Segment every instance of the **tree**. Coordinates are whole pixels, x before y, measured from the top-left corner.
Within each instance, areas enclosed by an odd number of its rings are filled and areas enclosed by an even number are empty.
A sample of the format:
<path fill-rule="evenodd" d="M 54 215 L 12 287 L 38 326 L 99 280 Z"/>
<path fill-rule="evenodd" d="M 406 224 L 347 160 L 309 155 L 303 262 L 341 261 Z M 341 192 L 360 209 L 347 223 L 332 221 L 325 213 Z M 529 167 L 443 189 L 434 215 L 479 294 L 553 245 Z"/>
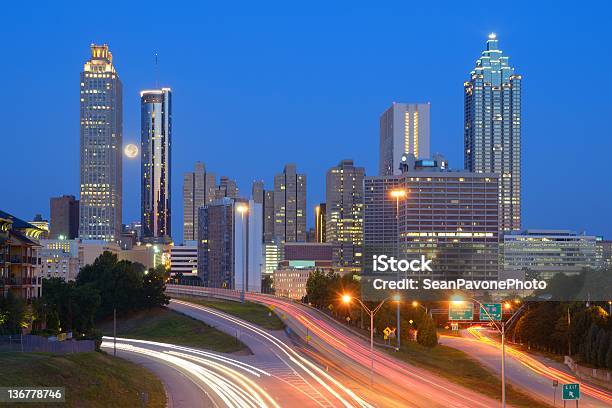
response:
<path fill-rule="evenodd" d="M 262 279 L 262 283 L 261 285 L 262 289 L 262 293 L 270 294 L 274 294 L 273 287 L 273 280 L 272 276 L 268 275 L 265 275 Z"/>
<path fill-rule="evenodd" d="M 606 368 L 606 362 L 607 352 L 609 348 L 609 341 L 610 337 L 608 332 L 604 330 L 600 330 L 597 339 L 597 347 L 596 360 L 594 363 L 597 367 L 602 368 Z"/>
<path fill-rule="evenodd" d="M 10 290 L 5 297 L 0 296 L 0 333 L 7 334 L 16 334 L 20 332 L 23 327 L 27 327 L 25 302 L 21 299 L 16 297 Z"/>
<path fill-rule="evenodd" d="M 427 314 L 426 313 L 418 327 L 417 336 L 417 342 L 422 345 L 428 347 L 433 347 L 437 345 L 438 341 L 437 330 L 436 325 L 432 317 Z"/>
<path fill-rule="evenodd" d="M 152 268 L 143 275 L 143 294 L 142 298 L 143 304 L 142 306 L 146 308 L 151 308 L 168 304 L 170 299 L 165 293 L 166 268 L 162 265 L 158 265 L 156 268 Z"/>

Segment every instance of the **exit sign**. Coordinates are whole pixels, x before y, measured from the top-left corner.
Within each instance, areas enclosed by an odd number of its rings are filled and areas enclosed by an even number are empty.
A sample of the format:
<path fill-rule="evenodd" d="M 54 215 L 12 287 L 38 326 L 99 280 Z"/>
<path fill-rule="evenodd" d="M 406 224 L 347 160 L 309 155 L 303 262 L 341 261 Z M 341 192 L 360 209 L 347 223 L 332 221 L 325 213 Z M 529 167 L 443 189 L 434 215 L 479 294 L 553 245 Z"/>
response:
<path fill-rule="evenodd" d="M 480 306 L 479 317 L 480 321 L 502 321 L 502 303 L 485 303 Z"/>

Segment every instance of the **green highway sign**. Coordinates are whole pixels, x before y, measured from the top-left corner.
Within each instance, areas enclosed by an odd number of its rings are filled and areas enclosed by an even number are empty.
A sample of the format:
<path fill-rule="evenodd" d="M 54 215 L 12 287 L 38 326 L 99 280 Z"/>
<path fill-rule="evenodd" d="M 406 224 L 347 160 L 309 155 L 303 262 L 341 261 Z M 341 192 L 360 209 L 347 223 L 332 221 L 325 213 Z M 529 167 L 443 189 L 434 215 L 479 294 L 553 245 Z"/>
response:
<path fill-rule="evenodd" d="M 465 302 L 463 301 L 459 302 L 451 301 L 449 305 L 449 320 L 461 320 L 472 321 L 474 313 L 474 306 L 472 302 Z"/>
<path fill-rule="evenodd" d="M 480 305 L 479 317 L 480 321 L 502 321 L 502 303 L 485 303 Z"/>
<path fill-rule="evenodd" d="M 565 400 L 579 400 L 580 398 L 580 384 L 576 383 L 570 383 L 568 384 L 563 384 L 562 389 L 562 399 Z"/>

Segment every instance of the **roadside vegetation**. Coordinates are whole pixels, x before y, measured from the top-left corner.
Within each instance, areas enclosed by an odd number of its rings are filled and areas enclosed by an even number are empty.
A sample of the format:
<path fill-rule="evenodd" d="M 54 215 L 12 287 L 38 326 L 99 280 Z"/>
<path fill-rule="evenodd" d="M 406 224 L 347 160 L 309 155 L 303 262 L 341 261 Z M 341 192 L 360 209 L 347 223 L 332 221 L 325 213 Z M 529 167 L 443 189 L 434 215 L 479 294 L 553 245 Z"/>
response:
<path fill-rule="evenodd" d="M 178 299 L 208 307 L 213 308 L 249 322 L 266 329 L 271 330 L 282 330 L 285 326 L 281 319 L 266 306 L 252 302 L 246 302 L 244 303 L 226 300 L 198 297 L 175 297 Z"/>
<path fill-rule="evenodd" d="M 42 297 L 34 299 L 32 305 L 25 305 L 22 299 L 9 295 L 0 299 L 0 334 L 18 334 L 25 328 L 32 327 L 32 334 L 47 336 L 70 332 L 78 339 L 99 339 L 100 334 L 95 325 L 95 321 L 112 316 L 114 308 L 120 316 L 138 311 L 154 309 L 167 304 L 169 299 L 165 294 L 165 281 L 167 273 L 163 266 L 147 270 L 142 264 L 125 261 L 118 261 L 117 256 L 105 251 L 93 263 L 82 268 L 75 281 L 66 282 L 61 278 L 44 279 L 42 285 Z"/>
<path fill-rule="evenodd" d="M 200 321 L 165 308 L 155 308 L 150 310 L 135 312 L 117 319 L 117 336 L 129 338 L 147 340 L 206 349 L 219 352 L 229 353 L 248 350 L 246 346 L 236 338 L 226 334 Z M 113 336 L 113 319 L 107 319 L 99 325 L 104 335 Z"/>
<path fill-rule="evenodd" d="M 119 358 L 115 358 L 104 353 L 92 352 L 61 355 L 55 355 L 43 353 L 0 353 L 0 387 L 26 386 L 33 387 L 66 387 L 66 403 L 52 404 L 44 404 L 48 407 L 124 407 L 128 408 L 144 406 L 155 408 L 166 407 L 166 397 L 163 385 L 153 373 L 141 366 Z M 15 406 L 24 406 L 29 404 L 15 404 Z"/>

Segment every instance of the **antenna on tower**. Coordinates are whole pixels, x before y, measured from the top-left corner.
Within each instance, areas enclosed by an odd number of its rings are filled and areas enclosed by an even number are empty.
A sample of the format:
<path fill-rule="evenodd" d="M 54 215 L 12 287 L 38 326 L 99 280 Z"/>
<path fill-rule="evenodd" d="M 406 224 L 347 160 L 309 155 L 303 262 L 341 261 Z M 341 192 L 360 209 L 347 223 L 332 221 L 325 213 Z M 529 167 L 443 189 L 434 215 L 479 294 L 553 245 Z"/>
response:
<path fill-rule="evenodd" d="M 155 64 L 154 68 L 155 80 L 155 88 L 157 88 L 159 87 L 158 80 L 158 54 L 156 51 L 154 54 Z"/>

